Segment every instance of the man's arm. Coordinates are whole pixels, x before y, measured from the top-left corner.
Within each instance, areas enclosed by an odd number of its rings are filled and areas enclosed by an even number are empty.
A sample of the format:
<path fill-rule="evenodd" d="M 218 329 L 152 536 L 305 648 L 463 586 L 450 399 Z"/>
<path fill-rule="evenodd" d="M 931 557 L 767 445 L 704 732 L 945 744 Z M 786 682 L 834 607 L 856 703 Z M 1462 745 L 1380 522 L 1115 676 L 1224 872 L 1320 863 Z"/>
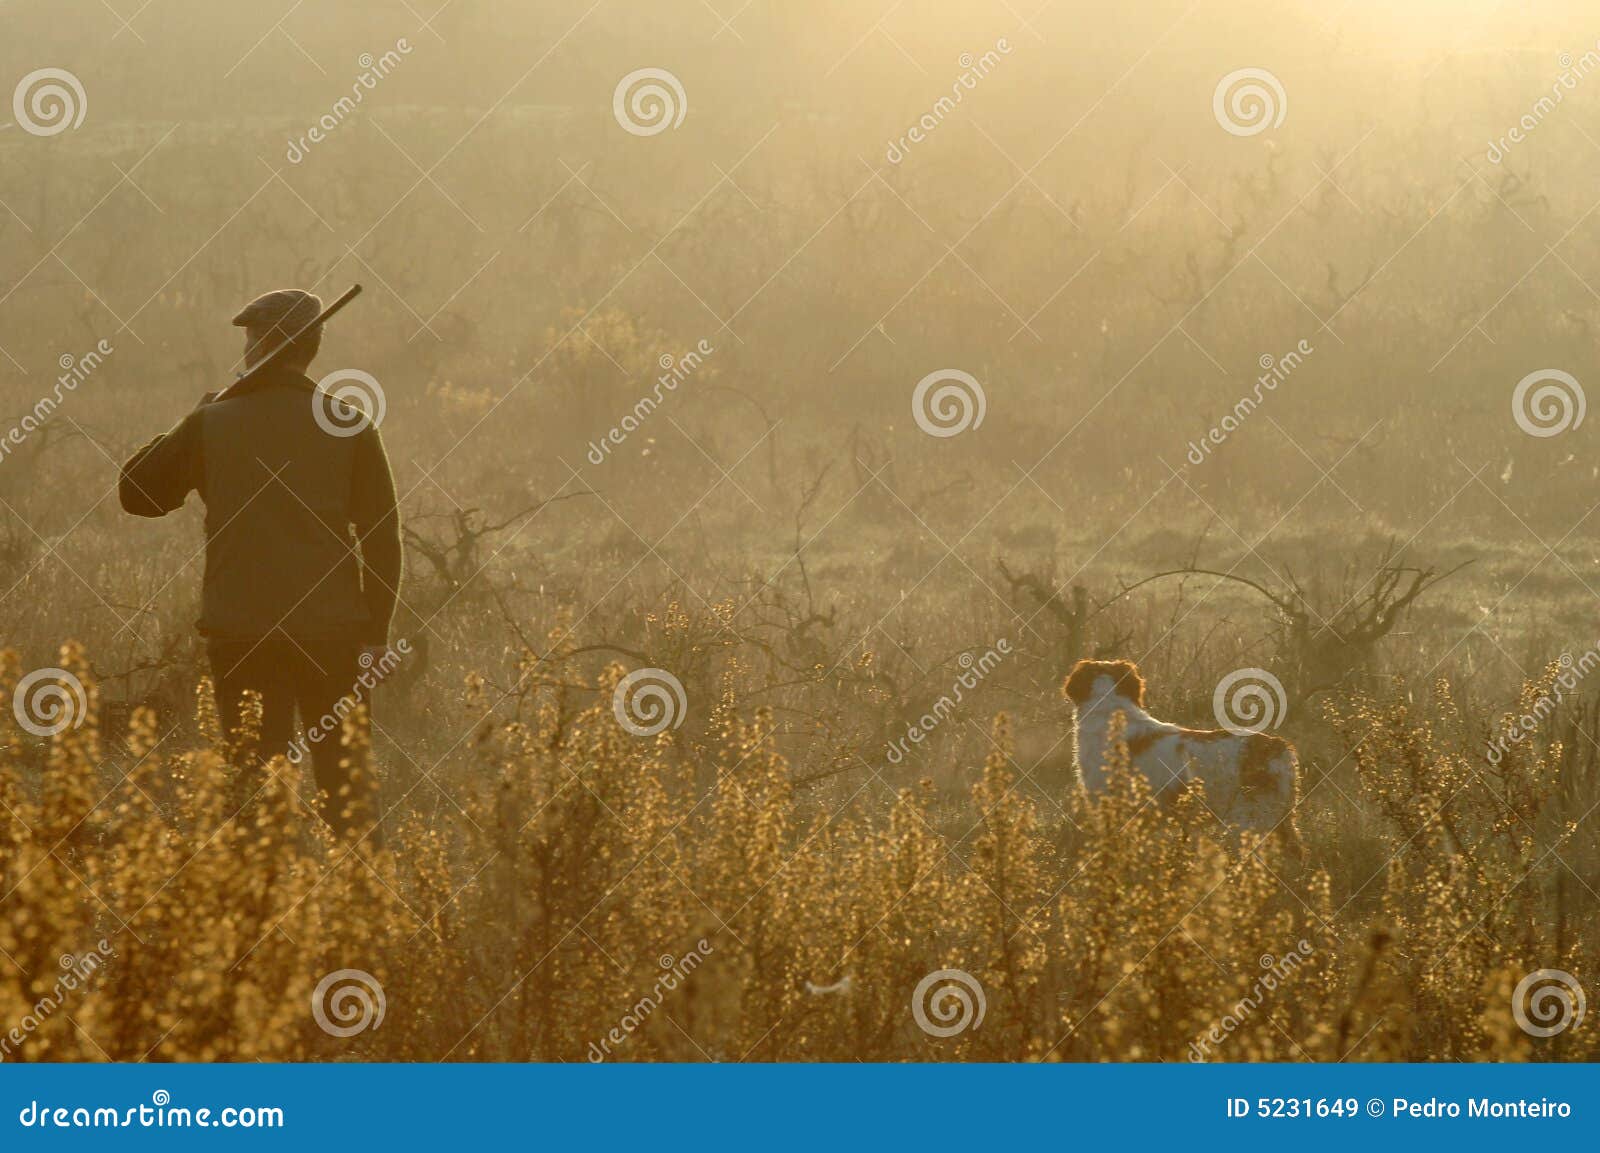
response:
<path fill-rule="evenodd" d="M 189 492 L 201 487 L 203 472 L 201 413 L 198 408 L 170 431 L 155 438 L 135 453 L 122 467 L 119 483 L 119 499 L 124 510 L 137 516 L 160 517 L 182 506 Z"/>
<path fill-rule="evenodd" d="M 355 446 L 355 469 L 352 485 L 352 519 L 360 540 L 363 568 L 363 593 L 368 609 L 369 623 L 361 638 L 364 644 L 372 646 L 386 645 L 402 577 L 402 550 L 399 515 L 392 471 L 377 428 L 373 425 L 360 433 Z"/>

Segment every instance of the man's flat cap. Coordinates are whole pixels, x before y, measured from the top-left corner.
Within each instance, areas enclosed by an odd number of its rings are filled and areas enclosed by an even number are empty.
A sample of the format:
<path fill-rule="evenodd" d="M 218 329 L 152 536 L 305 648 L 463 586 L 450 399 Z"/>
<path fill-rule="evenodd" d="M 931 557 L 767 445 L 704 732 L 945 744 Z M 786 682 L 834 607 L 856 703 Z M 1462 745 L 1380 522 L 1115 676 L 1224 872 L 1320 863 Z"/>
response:
<path fill-rule="evenodd" d="M 259 330 L 277 330 L 287 337 L 293 337 L 314 320 L 323 309 L 322 301 L 317 295 L 296 289 L 282 289 L 266 293 L 253 300 L 233 318 L 232 325 Z"/>

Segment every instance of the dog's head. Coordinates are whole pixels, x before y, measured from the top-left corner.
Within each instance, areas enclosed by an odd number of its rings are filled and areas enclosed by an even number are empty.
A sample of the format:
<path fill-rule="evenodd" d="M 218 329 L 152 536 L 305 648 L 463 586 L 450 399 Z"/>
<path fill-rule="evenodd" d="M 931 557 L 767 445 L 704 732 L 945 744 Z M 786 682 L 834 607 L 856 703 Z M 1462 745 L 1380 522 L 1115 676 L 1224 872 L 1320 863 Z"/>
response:
<path fill-rule="evenodd" d="M 1145 683 L 1135 663 L 1125 660 L 1106 661 L 1092 660 L 1079 660 L 1071 670 L 1063 686 L 1063 693 L 1079 710 L 1098 697 L 1119 697 L 1137 706 L 1143 707 Z M 1106 684 L 1100 684 L 1103 677 Z"/>

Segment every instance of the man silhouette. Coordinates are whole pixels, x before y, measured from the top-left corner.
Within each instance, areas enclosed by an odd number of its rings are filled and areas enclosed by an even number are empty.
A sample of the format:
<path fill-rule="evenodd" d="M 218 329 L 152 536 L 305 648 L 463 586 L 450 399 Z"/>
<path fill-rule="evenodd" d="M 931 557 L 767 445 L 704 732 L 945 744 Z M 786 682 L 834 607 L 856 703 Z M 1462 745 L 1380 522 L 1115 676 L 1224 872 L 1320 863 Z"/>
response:
<path fill-rule="evenodd" d="M 206 559 L 199 630 L 205 638 L 220 712 L 235 763 L 252 767 L 286 751 L 293 737 L 296 710 L 308 732 L 321 731 L 310 747 L 324 817 L 339 835 L 376 833 L 376 783 L 340 746 L 338 722 L 361 697 L 356 681 L 384 654 L 401 578 L 402 550 L 393 478 L 378 429 L 364 414 L 333 399 L 304 374 L 320 347 L 319 298 L 292 288 L 260 295 L 232 320 L 245 330 L 245 370 L 272 359 L 222 395 L 210 394 L 178 425 L 141 448 L 123 466 L 118 493 L 128 513 L 157 518 L 183 506 L 189 491 L 198 491 L 205 505 Z M 248 689 L 262 696 L 262 722 L 253 740 L 242 723 L 241 695 Z"/>

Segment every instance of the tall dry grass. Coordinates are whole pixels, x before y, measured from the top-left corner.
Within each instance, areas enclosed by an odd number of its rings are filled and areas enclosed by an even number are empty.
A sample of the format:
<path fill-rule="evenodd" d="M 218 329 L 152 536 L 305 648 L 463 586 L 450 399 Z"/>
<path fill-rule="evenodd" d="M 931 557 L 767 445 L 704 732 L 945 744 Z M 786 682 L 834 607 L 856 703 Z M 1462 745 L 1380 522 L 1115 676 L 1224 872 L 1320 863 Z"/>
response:
<path fill-rule="evenodd" d="M 964 806 L 942 801 L 928 784 L 872 806 L 871 779 L 838 804 L 816 805 L 771 743 L 772 714 L 745 710 L 732 672 L 707 726 L 640 740 L 620 728 L 610 710 L 611 667 L 594 706 L 568 711 L 551 688 L 523 722 L 488 721 L 470 736 L 477 778 L 450 817 L 432 825 L 412 809 L 381 849 L 330 840 L 312 812 L 299 768 L 280 759 L 252 797 L 214 748 L 165 748 L 146 713 L 124 735 L 99 732 L 94 717 L 43 742 L 7 724 L 0 780 L 0 1027 L 28 1024 L 8 1060 L 760 1060 L 1340 1060 L 1591 1059 L 1600 1053 L 1592 1028 L 1537 1041 L 1514 1026 L 1511 989 L 1531 969 L 1592 967 L 1597 932 L 1592 891 L 1555 882 L 1572 850 L 1567 754 L 1559 740 L 1530 739 L 1493 767 L 1442 683 L 1432 699 L 1346 700 L 1331 710 L 1383 848 L 1369 876 L 1321 813 L 1322 778 L 1305 785 L 1309 859 L 1302 867 L 1269 843 L 1230 852 L 1198 793 L 1164 807 L 1130 771 L 1094 799 L 1073 791 L 1047 815 L 1017 787 L 1006 718 L 994 721 L 994 747 Z M 386 999 L 382 1024 L 346 1039 L 324 1033 L 310 1007 L 317 982 L 340 968 L 370 972 Z M 920 1029 L 911 1002 L 919 981 L 937 969 L 963 969 L 983 990 L 983 1022 L 947 1039 Z M 113 952 L 101 969 L 41 1018 L 64 954 L 82 955 L 104 938 Z M 83 651 L 68 646 L 62 664 L 93 689 Z M 21 670 L 7 654 L 0 675 L 8 698 Z M 201 729 L 215 733 L 215 713 L 201 691 Z"/>

